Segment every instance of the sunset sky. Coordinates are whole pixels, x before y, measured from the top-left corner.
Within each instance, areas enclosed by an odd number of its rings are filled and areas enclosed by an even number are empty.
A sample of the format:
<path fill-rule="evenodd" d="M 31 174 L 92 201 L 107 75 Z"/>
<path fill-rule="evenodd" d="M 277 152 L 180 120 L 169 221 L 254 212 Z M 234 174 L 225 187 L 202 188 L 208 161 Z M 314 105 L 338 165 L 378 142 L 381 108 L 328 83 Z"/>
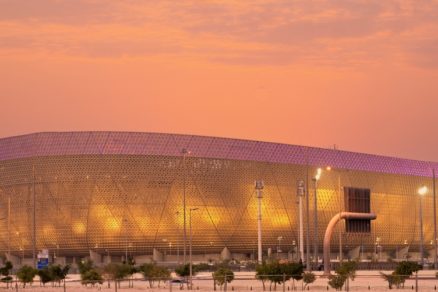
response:
<path fill-rule="evenodd" d="M 231 1 L 207 0 L 148 1 L 144 0 L 0 0 L 0 137 L 43 131 L 112 130 L 195 134 L 278 142 L 329 148 L 336 144 L 339 149 L 425 160 L 438 161 L 438 0 L 301 0 L 235 0 Z"/>

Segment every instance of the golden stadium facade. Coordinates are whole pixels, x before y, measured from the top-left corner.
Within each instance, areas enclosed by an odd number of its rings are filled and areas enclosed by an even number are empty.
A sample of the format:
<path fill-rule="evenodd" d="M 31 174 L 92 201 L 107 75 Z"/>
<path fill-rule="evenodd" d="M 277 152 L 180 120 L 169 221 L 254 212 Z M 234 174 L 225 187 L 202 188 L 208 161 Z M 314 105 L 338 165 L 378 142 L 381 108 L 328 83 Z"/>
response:
<path fill-rule="evenodd" d="M 314 192 L 312 178 L 318 167 L 330 166 L 332 171 L 324 171 L 318 183 L 318 212 L 319 248 L 321 254 L 324 231 L 330 219 L 345 207 L 344 188 L 349 187 L 370 189 L 370 210 L 378 216 L 371 224 L 370 234 L 345 232 L 345 226 L 341 226 L 343 243 L 346 250 L 362 245 L 364 252 L 374 252 L 377 244 L 387 251 L 405 246 L 418 251 L 419 241 L 419 203 L 418 188 L 426 184 L 430 191 L 423 198 L 424 242 L 426 249 L 430 249 L 433 238 L 432 170 L 438 166 L 434 163 L 333 150 L 245 140 L 170 134 L 118 132 L 55 132 L 32 134 L 0 139 L 0 251 L 31 258 L 34 241 L 36 250 L 48 249 L 66 257 L 88 255 L 90 250 L 100 254 L 123 255 L 128 252 L 133 255 L 151 255 L 154 250 L 170 255 L 183 254 L 183 193 L 186 197 L 187 233 L 189 221 L 189 209 L 199 208 L 192 213 L 193 254 L 218 254 L 226 247 L 230 252 L 251 257 L 257 252 L 257 200 L 254 185 L 254 180 L 263 180 L 262 219 L 263 250 L 280 248 L 282 252 L 295 251 L 298 240 L 297 180 L 305 180 L 309 196 L 309 231 L 310 247 L 313 248 L 313 206 Z M 337 232 L 332 241 L 333 254 L 339 242 Z"/>

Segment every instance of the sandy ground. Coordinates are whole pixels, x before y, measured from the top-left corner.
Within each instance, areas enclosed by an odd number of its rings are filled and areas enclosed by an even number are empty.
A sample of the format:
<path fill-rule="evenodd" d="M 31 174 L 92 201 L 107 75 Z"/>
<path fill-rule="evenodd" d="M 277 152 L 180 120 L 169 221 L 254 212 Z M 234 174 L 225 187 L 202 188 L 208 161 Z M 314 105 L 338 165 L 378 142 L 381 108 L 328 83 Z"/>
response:
<path fill-rule="evenodd" d="M 350 291 L 385 291 L 389 290 L 387 284 L 376 271 L 358 271 L 356 279 L 350 282 Z M 263 291 L 262 282 L 254 279 L 254 273 L 248 272 L 237 272 L 235 275 L 235 280 L 227 286 L 227 291 Z M 148 283 L 142 280 L 140 275 L 135 275 L 134 288 L 128 288 L 128 282 L 123 282 L 117 290 L 121 292 L 126 291 L 175 292 L 180 291 L 180 286 L 174 283 L 172 286 L 161 284 L 161 287 L 149 288 Z M 116 291 L 112 282 L 110 289 L 107 287 L 107 283 L 93 287 L 83 287 L 79 281 L 79 275 L 69 275 L 65 287 L 65 291 L 85 292 L 102 291 Z M 435 278 L 435 271 L 430 270 L 420 271 L 418 277 L 418 291 L 435 291 L 438 284 L 438 279 Z M 60 292 L 64 291 L 64 287 L 52 287 L 49 283 L 47 287 L 40 287 L 39 283 L 35 283 L 30 287 L 24 288 L 20 285 L 7 289 L 5 284 L 0 284 L 0 291 L 5 291 Z M 199 273 L 194 280 L 194 290 L 197 291 L 213 292 L 213 282 L 211 279 L 211 273 Z M 327 278 L 323 277 L 321 272 L 315 272 L 318 279 L 305 290 L 312 291 L 333 291 L 335 290 L 327 286 Z M 280 292 L 287 291 L 293 291 L 293 285 L 291 281 L 288 281 L 285 286 L 281 285 L 277 286 L 276 291 Z M 406 281 L 404 290 L 415 291 L 415 277 Z M 296 291 L 302 291 L 302 283 L 295 283 Z M 269 283 L 266 283 L 266 290 L 269 291 Z M 270 289 L 274 292 L 274 286 Z M 383 272 L 390 273 L 388 270 Z"/>

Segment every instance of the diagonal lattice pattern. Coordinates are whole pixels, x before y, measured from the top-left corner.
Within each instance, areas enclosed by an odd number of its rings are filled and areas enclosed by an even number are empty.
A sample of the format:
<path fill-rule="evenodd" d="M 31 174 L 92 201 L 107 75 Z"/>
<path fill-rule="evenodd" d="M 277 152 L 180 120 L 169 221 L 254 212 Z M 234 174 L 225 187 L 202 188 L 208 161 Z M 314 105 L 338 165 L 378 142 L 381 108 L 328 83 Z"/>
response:
<path fill-rule="evenodd" d="M 151 253 L 154 247 L 160 250 L 169 249 L 169 243 L 181 247 L 183 225 L 182 210 L 182 195 L 185 189 L 187 197 L 187 208 L 200 208 L 193 215 L 193 244 L 195 253 L 219 252 L 226 246 L 233 252 L 250 253 L 256 248 L 257 234 L 257 203 L 253 185 L 256 179 L 263 179 L 265 183 L 263 202 L 263 247 L 276 247 L 280 235 L 284 251 L 292 247 L 292 242 L 297 240 L 297 227 L 296 182 L 300 179 L 308 179 L 310 210 L 313 215 L 313 192 L 311 178 L 318 166 L 332 165 L 333 171 L 324 173 L 319 183 L 318 194 L 319 241 L 322 242 L 323 232 L 330 218 L 341 209 L 344 203 L 340 187 L 349 186 L 371 189 L 371 210 L 379 216 L 372 224 L 371 235 L 343 234 L 346 244 L 352 246 L 363 245 L 371 251 L 378 236 L 382 245 L 393 247 L 407 243 L 418 246 L 418 186 L 425 185 L 432 186 L 431 169 L 438 166 L 434 163 L 290 145 L 199 136 L 143 133 L 103 132 L 75 132 L 71 133 L 43 133 L 0 139 L 0 218 L 6 218 L 0 221 L 0 250 L 31 254 L 33 238 L 33 192 L 36 198 L 36 237 L 37 249 L 50 248 L 67 255 L 86 254 L 89 249 L 104 250 L 122 254 L 128 246 L 132 253 L 140 254 Z M 432 197 L 426 195 L 424 204 L 425 242 L 429 243 L 432 237 Z M 8 230 L 7 209 L 9 197 L 11 203 L 10 224 Z M 182 148 L 190 151 L 183 164 Z M 313 229 L 312 215 L 309 224 Z"/>

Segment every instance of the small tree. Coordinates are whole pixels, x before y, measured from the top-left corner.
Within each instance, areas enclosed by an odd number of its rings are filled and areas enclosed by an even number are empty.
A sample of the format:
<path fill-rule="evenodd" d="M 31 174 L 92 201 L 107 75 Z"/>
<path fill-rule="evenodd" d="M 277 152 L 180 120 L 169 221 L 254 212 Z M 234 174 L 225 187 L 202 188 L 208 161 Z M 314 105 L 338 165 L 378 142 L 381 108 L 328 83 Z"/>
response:
<path fill-rule="evenodd" d="M 137 267 L 136 266 L 135 267 L 136 263 L 133 257 L 132 256 L 128 256 L 128 260 L 127 263 L 130 268 L 129 275 L 129 286 L 130 288 L 133 287 L 133 283 L 134 283 L 132 279 L 133 274 L 137 273 L 138 271 Z"/>
<path fill-rule="evenodd" d="M 24 289 L 27 283 L 32 283 L 34 278 L 37 273 L 37 270 L 27 265 L 23 265 L 17 272 L 16 275 L 19 280 L 23 283 L 23 287 Z"/>
<path fill-rule="evenodd" d="M 175 273 L 179 276 L 184 278 L 187 284 L 187 287 L 189 287 L 188 277 L 190 276 L 190 265 L 188 264 L 184 265 L 182 265 L 175 269 Z M 198 272 L 197 267 L 196 265 L 192 265 L 192 274 L 193 276 Z"/>
<path fill-rule="evenodd" d="M 346 288 L 348 292 L 349 289 L 349 281 L 350 279 L 353 281 L 356 275 L 357 263 L 358 262 L 352 261 L 346 261 L 348 262 L 344 262 L 336 269 L 336 273 L 339 275 L 344 276 L 346 284 Z"/>
<path fill-rule="evenodd" d="M 295 287 L 295 281 L 299 281 L 303 279 L 304 266 L 301 261 L 297 263 L 290 263 L 286 266 L 286 270 L 285 272 L 288 276 L 289 274 L 291 279 L 292 277 L 293 285 L 294 289 Z"/>
<path fill-rule="evenodd" d="M 81 283 L 86 286 L 90 283 L 93 287 L 96 283 L 102 284 L 103 280 L 102 275 L 98 272 L 94 266 L 93 261 L 89 260 L 85 260 L 78 263 L 78 266 L 81 277 Z"/>
<path fill-rule="evenodd" d="M 161 281 L 165 281 L 169 279 L 170 277 L 170 272 L 166 267 L 154 266 L 153 272 L 153 276 L 156 281 L 158 281 L 158 287 L 160 287 L 160 285 Z"/>
<path fill-rule="evenodd" d="M 153 287 L 154 277 L 154 270 L 155 264 L 151 263 L 145 263 L 139 267 L 139 271 L 143 274 L 144 279 L 148 281 L 149 283 L 149 287 L 151 288 Z"/>
<path fill-rule="evenodd" d="M 329 279 L 328 284 L 333 288 L 340 291 L 342 288 L 346 280 L 346 276 L 337 274 L 338 275 L 333 275 L 329 276 Z"/>
<path fill-rule="evenodd" d="M 401 287 L 399 286 L 404 282 L 403 278 L 399 275 L 395 274 L 395 272 L 394 272 L 391 274 L 387 274 L 380 272 L 382 278 L 388 282 L 388 288 L 391 289 L 392 289 L 393 285 L 395 285 L 397 289 Z"/>
<path fill-rule="evenodd" d="M 86 286 L 88 286 L 88 284 L 91 284 L 93 286 L 96 284 L 101 284 L 103 283 L 103 279 L 101 275 L 97 270 L 93 269 L 91 269 L 83 274 L 82 276 L 81 274 L 81 283 Z"/>
<path fill-rule="evenodd" d="M 9 288 L 9 284 L 11 283 L 13 279 L 10 275 L 11 271 L 13 267 L 12 263 L 10 261 L 6 261 L 4 267 L 0 268 L 0 274 L 5 277 L 2 277 L 0 280 L 5 283 L 7 284 L 7 288 Z"/>
<path fill-rule="evenodd" d="M 37 275 L 39 276 L 41 284 L 44 286 L 45 286 L 45 284 L 53 280 L 50 273 L 48 267 L 46 267 L 42 269 L 37 271 Z"/>
<path fill-rule="evenodd" d="M 62 281 L 65 281 L 65 279 L 70 269 L 70 265 L 60 266 L 62 265 L 49 265 L 48 270 L 53 282 L 57 282 L 58 284 L 58 286 L 60 286 Z"/>
<path fill-rule="evenodd" d="M 256 278 L 262 281 L 263 289 L 264 292 L 266 290 L 265 283 L 267 279 L 268 281 L 268 276 L 270 273 L 270 268 L 268 264 L 265 263 L 267 262 L 263 262 L 263 263 L 256 266 Z"/>
<path fill-rule="evenodd" d="M 313 284 L 311 283 L 315 282 L 316 278 L 315 274 L 311 272 L 307 272 L 303 274 L 304 290 L 309 284 Z"/>
<path fill-rule="evenodd" d="M 414 272 L 418 272 L 421 268 L 421 267 L 418 263 L 414 262 L 406 261 L 401 261 L 397 266 L 393 274 L 398 275 L 399 275 L 401 279 L 401 284 L 403 288 L 405 280 L 409 278 Z"/>
<path fill-rule="evenodd" d="M 228 268 L 222 267 L 220 268 L 212 274 L 213 278 L 218 285 L 222 288 L 222 285 L 224 285 L 226 281 L 226 283 L 231 283 L 234 279 L 234 275 L 233 271 Z"/>
<path fill-rule="evenodd" d="M 125 278 L 130 275 L 131 268 L 130 266 L 126 264 L 110 263 L 103 268 L 102 273 L 103 278 L 105 278 L 108 282 L 108 289 L 110 286 L 110 281 L 115 281 L 115 285 L 117 286 L 119 281 Z"/>
<path fill-rule="evenodd" d="M 268 264 L 269 270 L 268 278 L 270 281 L 270 291 L 273 283 L 274 285 L 274 290 L 276 290 L 276 288 L 277 284 L 281 284 L 283 281 L 283 274 L 284 270 L 281 264 L 277 261 L 273 261 Z"/>

